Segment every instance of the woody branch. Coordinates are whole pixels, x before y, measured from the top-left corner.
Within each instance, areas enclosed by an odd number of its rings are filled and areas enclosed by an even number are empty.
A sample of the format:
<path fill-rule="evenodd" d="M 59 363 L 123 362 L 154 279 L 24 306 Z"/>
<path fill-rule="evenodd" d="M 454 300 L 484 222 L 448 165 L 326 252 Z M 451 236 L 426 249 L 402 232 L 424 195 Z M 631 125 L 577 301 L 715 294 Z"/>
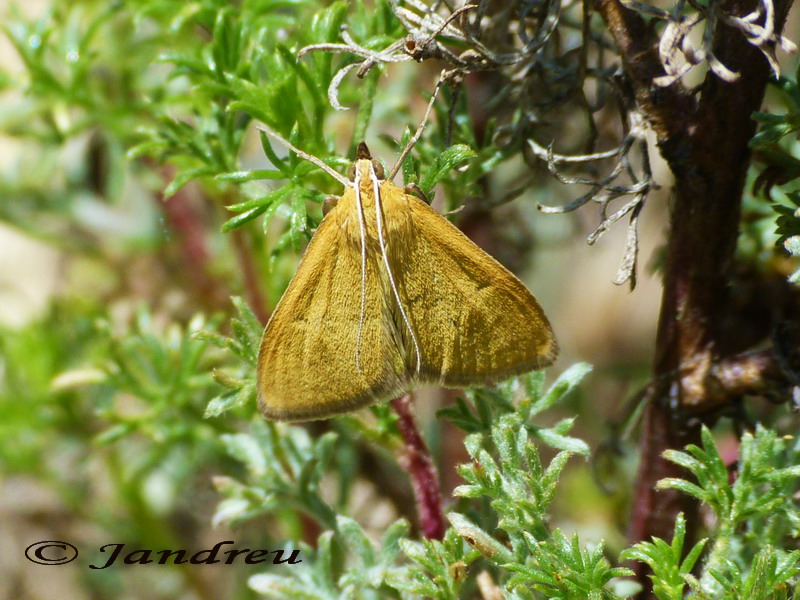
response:
<path fill-rule="evenodd" d="M 759 108 L 772 67 L 760 48 L 734 29 L 718 28 L 707 46 L 718 61 L 739 76 L 725 80 L 712 69 L 695 95 L 676 78 L 663 87 L 653 81 L 668 75 L 658 54 L 659 40 L 638 12 L 626 7 L 618 0 L 597 0 L 595 4 L 620 49 L 627 73 L 633 85 L 637 103 L 657 135 L 659 149 L 676 178 L 667 245 L 663 295 L 657 337 L 655 363 L 642 436 L 642 455 L 630 531 L 633 542 L 655 536 L 669 540 L 676 515 L 682 510 L 691 522 L 696 521 L 697 505 L 687 497 L 671 491 L 654 492 L 657 480 L 676 475 L 674 467 L 660 456 L 665 449 L 681 447 L 698 439 L 700 419 L 691 418 L 744 393 L 760 393 L 786 381 L 771 350 L 745 368 L 735 368 L 735 358 L 728 356 L 720 325 L 728 303 L 728 285 L 731 278 L 745 178 L 750 159 L 748 143 L 756 128 L 750 114 Z M 736 19 L 756 9 L 753 0 L 728 0 L 718 8 Z M 775 1 L 773 31 L 781 31 L 791 0 Z M 648 580 L 640 573 L 640 580 L 646 585 Z"/>

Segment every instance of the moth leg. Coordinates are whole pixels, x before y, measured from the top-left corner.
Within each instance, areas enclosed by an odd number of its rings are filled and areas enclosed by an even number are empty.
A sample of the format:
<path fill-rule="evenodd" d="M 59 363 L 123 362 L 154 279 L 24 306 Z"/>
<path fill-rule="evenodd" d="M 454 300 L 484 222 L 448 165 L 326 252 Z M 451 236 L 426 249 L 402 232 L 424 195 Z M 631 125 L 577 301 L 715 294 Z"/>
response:
<path fill-rule="evenodd" d="M 432 198 L 430 200 L 424 192 L 417 184 L 412 182 L 408 184 L 404 187 L 404 192 L 407 194 L 412 195 L 420 199 L 430 206 Z"/>
<path fill-rule="evenodd" d="M 322 208 L 322 212 L 323 216 L 327 215 L 337 204 L 339 200 L 339 197 L 331 195 L 328 195 L 324 200 Z"/>

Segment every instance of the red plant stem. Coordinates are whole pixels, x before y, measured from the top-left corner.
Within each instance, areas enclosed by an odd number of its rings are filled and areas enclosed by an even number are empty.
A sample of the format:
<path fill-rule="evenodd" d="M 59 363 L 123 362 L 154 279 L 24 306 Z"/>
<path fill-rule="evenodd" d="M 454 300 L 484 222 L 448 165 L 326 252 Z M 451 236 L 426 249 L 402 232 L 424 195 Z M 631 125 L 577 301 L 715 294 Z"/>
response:
<path fill-rule="evenodd" d="M 442 499 L 437 472 L 429 451 L 418 430 L 412 408 L 412 395 L 409 393 L 392 400 L 391 405 L 398 417 L 398 427 L 405 443 L 404 454 L 401 458 L 401 464 L 410 476 L 415 495 L 420 526 L 426 538 L 439 540 L 443 538 L 446 527 L 445 519 L 442 508 Z"/>
<path fill-rule="evenodd" d="M 175 232 L 186 268 L 184 272 L 204 308 L 213 311 L 225 308 L 231 293 L 220 279 L 212 274 L 211 259 L 206 242 L 206 234 L 207 226 L 193 203 L 192 189 L 199 193 L 194 186 L 189 185 L 179 190 L 169 198 L 160 200 L 159 205 L 170 228 Z M 230 235 L 242 272 L 245 298 L 256 316 L 263 325 L 269 320 L 266 301 L 259 280 L 251 249 L 242 231 L 237 229 Z M 161 168 L 165 182 L 171 180 L 174 175 L 174 168 L 166 166 Z M 154 163 L 147 162 L 155 167 Z"/>
<path fill-rule="evenodd" d="M 228 297 L 227 291 L 216 278 L 211 275 L 211 260 L 206 243 L 206 226 L 192 202 L 191 187 L 185 187 L 177 192 L 170 198 L 158 201 L 168 225 L 175 234 L 185 267 L 182 271 L 185 275 L 199 303 L 207 310 L 213 311 L 221 309 Z M 166 180 L 172 178 L 171 169 L 165 167 L 162 171 Z"/>
<path fill-rule="evenodd" d="M 237 229 L 231 233 L 234 247 L 243 273 L 245 296 L 247 302 L 262 325 L 266 325 L 269 318 L 269 314 L 266 308 L 267 304 L 263 293 L 253 257 L 252 250 L 249 246 L 243 232 Z"/>

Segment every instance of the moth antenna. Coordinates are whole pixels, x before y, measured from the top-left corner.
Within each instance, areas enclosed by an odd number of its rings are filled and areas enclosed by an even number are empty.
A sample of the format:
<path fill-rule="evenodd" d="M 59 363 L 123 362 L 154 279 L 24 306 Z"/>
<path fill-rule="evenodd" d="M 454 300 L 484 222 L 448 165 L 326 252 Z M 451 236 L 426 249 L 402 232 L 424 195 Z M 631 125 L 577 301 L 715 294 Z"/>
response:
<path fill-rule="evenodd" d="M 356 170 L 355 176 L 353 182 L 355 193 L 361 243 L 361 278 L 362 282 L 361 291 L 361 304 L 357 337 L 356 352 L 356 365 L 357 371 L 361 376 L 362 372 L 360 362 L 360 352 L 363 328 L 365 317 L 366 289 L 366 236 L 360 185 L 360 171 Z"/>
<path fill-rule="evenodd" d="M 435 101 L 439 91 L 445 78 L 446 70 L 443 70 L 435 87 L 431 98 L 429 102 L 422 120 L 415 133 L 409 141 L 385 180 L 392 181 L 399 170 L 405 158 L 419 139 L 423 132 L 431 113 Z"/>
<path fill-rule="evenodd" d="M 258 129 L 268 134 L 277 140 L 287 148 L 305 160 L 307 160 L 327 173 L 346 187 L 350 185 L 350 181 L 327 165 L 318 158 L 308 154 L 297 148 L 272 129 L 266 125 L 263 124 L 257 127 Z"/>
<path fill-rule="evenodd" d="M 370 164 L 370 171 L 375 199 L 376 223 L 380 248 L 393 294 L 402 316 L 404 322 L 410 333 L 414 345 L 416 357 L 416 371 L 418 375 L 421 368 L 421 354 L 417 338 L 413 328 L 407 315 L 399 294 L 388 258 L 383 231 L 382 211 L 379 181 L 374 171 L 374 167 Z"/>

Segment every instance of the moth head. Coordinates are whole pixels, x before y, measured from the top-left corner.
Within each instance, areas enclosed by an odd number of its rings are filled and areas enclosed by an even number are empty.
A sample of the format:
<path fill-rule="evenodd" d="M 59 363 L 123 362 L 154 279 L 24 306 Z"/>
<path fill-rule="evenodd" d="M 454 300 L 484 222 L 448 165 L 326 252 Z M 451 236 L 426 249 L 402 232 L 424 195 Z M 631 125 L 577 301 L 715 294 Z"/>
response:
<path fill-rule="evenodd" d="M 369 149 L 363 140 L 357 146 L 355 162 L 351 165 L 348 171 L 348 177 L 350 181 L 354 181 L 357 170 L 364 168 L 366 170 L 361 171 L 363 180 L 368 177 L 369 167 L 368 163 L 371 163 L 376 177 L 380 180 L 385 179 L 385 171 L 383 165 L 378 161 L 372 158 Z"/>
<path fill-rule="evenodd" d="M 364 141 L 360 141 L 357 147 L 356 154 L 356 161 L 361 160 L 371 160 L 371 154 L 368 147 Z"/>
<path fill-rule="evenodd" d="M 371 155 L 367 145 L 364 141 L 360 141 L 357 147 L 355 161 L 348 169 L 348 177 L 350 181 L 354 181 L 357 168 L 360 162 L 364 160 L 371 160 Z"/>

